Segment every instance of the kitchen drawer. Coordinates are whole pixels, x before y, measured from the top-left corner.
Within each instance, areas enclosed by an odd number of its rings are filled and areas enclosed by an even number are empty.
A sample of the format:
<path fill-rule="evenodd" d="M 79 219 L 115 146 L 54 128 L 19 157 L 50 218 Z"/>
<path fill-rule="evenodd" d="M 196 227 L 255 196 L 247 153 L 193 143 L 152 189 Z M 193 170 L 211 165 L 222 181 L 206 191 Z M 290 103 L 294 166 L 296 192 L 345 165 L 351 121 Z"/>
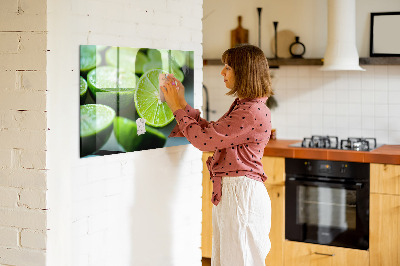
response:
<path fill-rule="evenodd" d="M 369 265 L 369 253 L 368 251 L 345 248 L 321 245 L 298 242 L 285 240 L 285 245 L 284 258 L 285 256 L 284 266 L 319 266 L 321 265 L 326 266 L 363 266 Z"/>
<path fill-rule="evenodd" d="M 382 164 L 378 164 L 370 163 L 370 189 L 371 193 L 380 193 L 385 194 L 400 195 L 400 165 Z"/>

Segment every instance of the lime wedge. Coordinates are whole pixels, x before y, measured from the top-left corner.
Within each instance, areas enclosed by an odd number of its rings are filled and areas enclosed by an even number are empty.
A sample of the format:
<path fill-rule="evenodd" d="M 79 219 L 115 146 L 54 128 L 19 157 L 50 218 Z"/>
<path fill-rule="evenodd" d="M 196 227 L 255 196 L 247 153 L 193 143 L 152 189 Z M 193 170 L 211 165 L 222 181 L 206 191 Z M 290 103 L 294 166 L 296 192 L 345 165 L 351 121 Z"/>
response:
<path fill-rule="evenodd" d="M 96 101 L 96 103 L 103 104 L 110 106 L 116 110 L 122 109 L 130 105 L 134 104 L 133 100 L 134 98 L 134 92 L 139 78 L 135 74 L 131 72 L 118 71 L 118 69 L 114 67 L 108 66 L 101 66 L 93 70 L 88 73 L 87 80 L 90 92 L 93 97 Z"/>
<path fill-rule="evenodd" d="M 165 135 L 160 131 L 156 129 L 150 127 L 146 125 L 146 133 L 137 136 L 137 126 L 136 122 L 126 118 L 117 116 L 114 121 L 114 134 L 118 142 L 124 149 L 127 152 L 137 151 L 150 149 L 161 148 L 165 145 L 167 139 Z"/>
<path fill-rule="evenodd" d="M 101 63 L 101 56 L 96 51 L 96 45 L 81 45 L 80 48 L 80 71 L 84 73 L 86 73 Z"/>
<path fill-rule="evenodd" d="M 161 73 L 165 74 L 168 73 L 160 69 L 153 69 L 143 74 L 139 80 L 136 92 L 135 93 L 135 99 L 136 109 L 140 117 L 146 119 L 146 124 L 156 127 L 162 127 L 167 125 L 174 120 L 173 114 L 166 102 L 161 102 L 159 92 L 159 74 Z"/>
<path fill-rule="evenodd" d="M 110 136 L 113 128 L 113 121 L 115 117 L 115 111 L 111 108 L 107 106 L 99 104 L 89 104 L 80 106 L 80 153 L 81 157 L 91 154 L 98 150 L 106 143 Z"/>
<path fill-rule="evenodd" d="M 80 104 L 83 104 L 85 102 L 87 94 L 87 84 L 86 80 L 82 77 L 80 77 Z"/>
<path fill-rule="evenodd" d="M 125 70 L 140 74 L 144 72 L 143 69 L 143 65 L 149 61 L 146 55 L 137 48 L 119 47 L 119 62 L 118 61 L 117 51 L 117 47 L 111 47 L 106 51 L 105 56 L 107 64 L 116 67 L 118 63 L 119 63 L 119 67 Z"/>

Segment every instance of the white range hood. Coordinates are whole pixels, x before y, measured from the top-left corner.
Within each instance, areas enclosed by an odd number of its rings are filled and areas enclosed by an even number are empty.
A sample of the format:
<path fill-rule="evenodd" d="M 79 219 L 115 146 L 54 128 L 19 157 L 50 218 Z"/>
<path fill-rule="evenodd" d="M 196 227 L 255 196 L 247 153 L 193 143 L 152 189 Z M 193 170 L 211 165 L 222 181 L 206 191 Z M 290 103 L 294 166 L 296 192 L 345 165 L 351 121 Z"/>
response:
<path fill-rule="evenodd" d="M 355 20 L 356 13 L 355 6 L 356 8 L 355 0 L 328 0 L 328 40 L 327 47 L 325 52 L 323 65 L 319 70 L 328 71 L 353 70 L 362 71 L 366 71 L 359 66 L 359 58 L 356 46 L 356 18 Z"/>

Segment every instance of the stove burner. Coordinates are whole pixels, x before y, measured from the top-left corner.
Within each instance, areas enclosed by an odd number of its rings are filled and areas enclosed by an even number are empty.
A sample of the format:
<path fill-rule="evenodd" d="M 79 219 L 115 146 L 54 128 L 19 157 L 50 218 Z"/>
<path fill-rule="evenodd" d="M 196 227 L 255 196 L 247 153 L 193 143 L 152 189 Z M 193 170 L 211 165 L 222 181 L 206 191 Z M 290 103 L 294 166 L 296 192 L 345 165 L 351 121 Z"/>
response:
<path fill-rule="evenodd" d="M 377 147 L 376 138 L 347 138 L 349 139 L 345 139 L 341 140 L 341 149 L 349 150 L 364 151 L 368 151 Z"/>
<path fill-rule="evenodd" d="M 304 138 L 302 142 L 301 147 L 316 148 L 327 148 L 338 149 L 338 137 L 334 136 L 320 136 L 314 135 L 310 138 Z"/>
<path fill-rule="evenodd" d="M 324 136 L 314 135 L 310 138 L 304 138 L 302 142 L 296 143 L 289 146 L 295 147 L 314 148 L 337 149 L 347 150 L 364 151 L 370 151 L 378 147 L 376 140 L 376 138 L 368 138 L 354 137 L 350 137 L 346 139 L 342 139 L 340 142 L 340 147 L 339 144 L 338 137 L 334 136 Z"/>

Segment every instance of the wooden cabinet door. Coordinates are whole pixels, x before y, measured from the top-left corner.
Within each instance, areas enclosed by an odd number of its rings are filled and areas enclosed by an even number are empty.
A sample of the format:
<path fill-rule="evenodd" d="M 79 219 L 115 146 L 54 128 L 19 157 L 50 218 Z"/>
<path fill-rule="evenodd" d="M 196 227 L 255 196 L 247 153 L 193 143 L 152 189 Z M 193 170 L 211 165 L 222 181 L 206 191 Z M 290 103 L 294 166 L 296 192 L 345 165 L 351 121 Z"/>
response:
<path fill-rule="evenodd" d="M 380 164 L 374 164 L 370 163 L 370 189 L 371 193 L 380 193 L 387 194 L 400 195 L 400 165 Z"/>
<path fill-rule="evenodd" d="M 400 196 L 392 195 L 376 194 L 372 193 L 370 197 L 370 256 L 371 266 L 387 266 L 400 265 Z"/>
<path fill-rule="evenodd" d="M 369 266 L 369 255 L 368 251 L 345 248 L 321 245 L 290 241 L 285 240 L 284 247 L 285 258 L 284 265 L 287 266 Z"/>
<path fill-rule="evenodd" d="M 285 183 L 285 158 L 281 157 L 277 157 L 263 156 L 261 163 L 262 161 L 264 171 L 268 178 L 267 179 L 265 183 L 267 184 L 276 185 L 284 185 Z"/>
<path fill-rule="evenodd" d="M 285 214 L 284 209 L 285 211 L 285 186 L 277 186 L 265 184 L 271 201 L 271 228 L 269 236 L 271 243 L 271 249 L 268 254 L 265 261 L 267 266 L 272 266 L 283 265 L 284 236 L 285 232 L 285 221 L 284 223 Z"/>
<path fill-rule="evenodd" d="M 202 198 L 202 237 L 201 241 L 202 245 L 202 257 L 211 258 L 212 250 L 212 207 L 213 205 L 211 201 L 212 191 L 212 182 L 210 182 L 210 175 L 206 163 L 208 157 L 214 154 L 210 152 L 204 152 L 202 157 L 203 165 L 203 179 L 202 183 L 203 187 Z"/>

